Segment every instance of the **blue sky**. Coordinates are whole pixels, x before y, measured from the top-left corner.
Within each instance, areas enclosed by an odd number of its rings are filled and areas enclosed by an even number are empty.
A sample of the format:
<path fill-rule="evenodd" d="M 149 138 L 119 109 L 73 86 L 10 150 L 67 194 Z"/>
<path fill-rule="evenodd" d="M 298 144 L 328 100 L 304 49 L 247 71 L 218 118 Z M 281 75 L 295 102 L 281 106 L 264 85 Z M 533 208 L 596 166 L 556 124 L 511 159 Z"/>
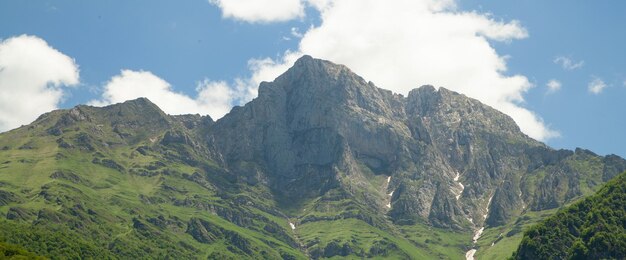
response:
<path fill-rule="evenodd" d="M 0 48 L 0 66 L 8 67 L 0 75 L 0 99 L 8 101 L 0 105 L 0 126 L 6 130 L 32 120 L 45 109 L 66 108 L 85 103 L 100 105 L 122 101 L 140 94 L 155 95 L 156 103 L 170 113 L 200 113 L 220 117 L 229 107 L 252 99 L 259 80 L 269 80 L 288 67 L 295 57 L 304 53 L 346 64 L 358 73 L 382 87 L 401 93 L 423 84 L 443 86 L 479 99 L 509 114 L 521 124 L 524 131 L 556 148 L 584 147 L 601 154 L 613 153 L 626 157 L 626 122 L 624 118 L 626 90 L 626 35 L 626 1 L 489 1 L 467 0 L 435 2 L 428 0 L 405 1 L 305 0 L 275 0 L 252 10 L 246 9 L 246 0 L 178 1 L 31 1 L 1 0 L 0 5 L 0 36 L 5 53 L 15 54 L 17 61 L 4 57 Z M 21 101 L 12 96 L 14 86 L 23 84 L 33 87 L 24 96 L 42 95 L 49 98 L 49 105 L 15 111 L 15 105 L 8 108 L 10 101 Z M 28 63 L 48 64 L 42 60 L 58 60 L 54 72 L 48 67 L 26 68 L 23 74 L 9 68 L 19 63 L 19 52 L 38 53 L 25 47 L 42 48 L 43 58 Z M 40 81 L 20 81 L 19 75 L 41 75 Z M 589 91 L 591 83 L 607 86 L 596 93 Z M 550 80 L 560 83 L 551 92 L 547 86 Z M 191 103 L 180 108 L 166 100 L 176 100 L 176 104 Z M 19 119 L 9 118 L 11 114 L 22 115 Z"/>

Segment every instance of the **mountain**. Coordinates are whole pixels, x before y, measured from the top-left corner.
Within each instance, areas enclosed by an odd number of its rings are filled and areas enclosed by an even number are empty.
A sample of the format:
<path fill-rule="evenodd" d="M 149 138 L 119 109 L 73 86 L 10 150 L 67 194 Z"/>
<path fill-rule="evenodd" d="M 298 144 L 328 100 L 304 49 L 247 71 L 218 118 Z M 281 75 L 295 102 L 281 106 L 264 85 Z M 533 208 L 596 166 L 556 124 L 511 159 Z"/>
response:
<path fill-rule="evenodd" d="M 164 258 L 242 258 L 289 259 L 341 257 L 438 258 L 458 259 L 475 254 L 487 258 L 509 257 L 522 239 L 521 229 L 551 215 L 559 208 L 594 192 L 604 183 L 626 169 L 626 161 L 618 156 L 599 156 L 587 150 L 555 150 L 523 134 L 510 117 L 473 99 L 446 89 L 424 86 L 413 90 L 405 97 L 377 87 L 341 65 L 304 55 L 291 68 L 272 82 L 260 83 L 258 97 L 216 121 L 207 116 L 191 115 L 169 116 L 145 98 L 101 108 L 84 106 L 44 114 L 31 124 L 0 135 L 0 213 L 7 217 L 0 221 L 0 241 L 19 245 L 36 254 L 53 257 Z"/>
<path fill-rule="evenodd" d="M 514 255 L 514 259 L 626 259 L 626 172 L 608 182 L 598 193 L 559 211 L 558 213 L 526 231 L 520 246 Z"/>

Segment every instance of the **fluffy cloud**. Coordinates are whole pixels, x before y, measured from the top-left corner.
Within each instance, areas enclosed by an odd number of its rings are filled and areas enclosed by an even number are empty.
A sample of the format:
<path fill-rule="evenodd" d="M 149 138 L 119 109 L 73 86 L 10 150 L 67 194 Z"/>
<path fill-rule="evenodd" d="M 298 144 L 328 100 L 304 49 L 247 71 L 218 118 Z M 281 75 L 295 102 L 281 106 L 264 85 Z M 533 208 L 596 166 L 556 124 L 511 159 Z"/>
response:
<path fill-rule="evenodd" d="M 561 89 L 562 85 L 563 84 L 559 81 L 554 79 L 551 79 L 546 85 L 548 89 L 547 92 L 549 94 L 554 93 Z"/>
<path fill-rule="evenodd" d="M 588 85 L 588 91 L 592 93 L 597 95 L 601 93 L 607 86 L 605 82 L 602 79 L 598 78 L 594 78 Z"/>
<path fill-rule="evenodd" d="M 495 20 L 486 14 L 456 11 L 455 1 L 411 0 L 380 1 L 375 0 L 309 0 L 309 5 L 318 9 L 321 16 L 321 25 L 311 28 L 303 34 L 298 50 L 288 51 L 278 59 L 260 59 L 251 61 L 252 76 L 248 82 L 251 90 L 261 81 L 272 80 L 287 69 L 302 53 L 344 64 L 365 78 L 374 82 L 379 86 L 405 95 L 412 89 L 424 84 L 443 86 L 477 99 L 511 116 L 525 133 L 534 138 L 544 141 L 559 134 L 548 128 L 538 116 L 521 105 L 525 102 L 523 96 L 533 85 L 523 75 L 507 75 L 506 57 L 499 55 L 491 45 L 490 41 L 506 42 L 527 37 L 527 31 L 516 21 L 506 22 Z"/>
<path fill-rule="evenodd" d="M 223 17 L 227 18 L 231 18 L 248 22 L 264 22 L 264 23 L 290 20 L 304 15 L 304 6 L 300 0 L 209 0 L 210 3 L 219 7 L 222 11 Z"/>
<path fill-rule="evenodd" d="M 120 75 L 114 76 L 104 87 L 104 91 L 100 100 L 92 100 L 89 104 L 97 106 L 102 106 L 142 97 L 146 97 L 160 107 L 165 112 L 169 114 L 193 114 L 197 113 L 210 115 L 213 118 L 220 118 L 230 110 L 233 95 L 231 90 L 225 82 L 214 82 L 206 80 L 199 82 L 196 88 L 197 93 L 197 97 L 193 98 L 181 93 L 175 92 L 169 83 L 149 72 L 143 71 L 122 70 Z"/>
<path fill-rule="evenodd" d="M 41 114 L 57 108 L 64 94 L 64 87 L 79 84 L 79 70 L 73 59 L 51 47 L 43 40 L 35 36 L 22 35 L 0 41 L 0 131 L 5 131 L 31 122 Z"/>
<path fill-rule="evenodd" d="M 563 69 L 568 70 L 572 70 L 581 68 L 584 64 L 584 61 L 580 61 L 576 62 L 571 59 L 567 57 L 561 56 L 557 57 L 556 57 L 553 62 L 556 64 L 560 65 Z"/>

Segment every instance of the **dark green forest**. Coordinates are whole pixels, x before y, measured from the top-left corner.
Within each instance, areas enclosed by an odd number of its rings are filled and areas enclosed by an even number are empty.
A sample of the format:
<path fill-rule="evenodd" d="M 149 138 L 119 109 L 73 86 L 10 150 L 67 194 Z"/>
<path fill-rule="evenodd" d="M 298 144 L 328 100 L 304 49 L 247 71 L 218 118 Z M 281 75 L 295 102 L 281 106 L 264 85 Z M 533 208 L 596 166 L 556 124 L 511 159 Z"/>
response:
<path fill-rule="evenodd" d="M 596 194 L 560 211 L 555 215 L 536 225 L 526 231 L 519 248 L 514 254 L 514 259 L 626 259 L 626 173 L 622 173 L 609 182 Z"/>

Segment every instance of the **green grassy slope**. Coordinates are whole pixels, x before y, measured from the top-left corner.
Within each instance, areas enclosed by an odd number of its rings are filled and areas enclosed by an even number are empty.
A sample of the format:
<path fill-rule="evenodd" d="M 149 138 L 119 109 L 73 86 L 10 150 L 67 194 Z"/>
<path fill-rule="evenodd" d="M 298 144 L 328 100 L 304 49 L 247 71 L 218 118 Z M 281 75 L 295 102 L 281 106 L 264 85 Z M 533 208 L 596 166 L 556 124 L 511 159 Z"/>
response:
<path fill-rule="evenodd" d="M 626 173 L 623 173 L 607 183 L 599 192 L 562 210 L 538 224 L 530 228 L 525 232 L 520 245 L 514 255 L 514 259 L 626 259 Z"/>

